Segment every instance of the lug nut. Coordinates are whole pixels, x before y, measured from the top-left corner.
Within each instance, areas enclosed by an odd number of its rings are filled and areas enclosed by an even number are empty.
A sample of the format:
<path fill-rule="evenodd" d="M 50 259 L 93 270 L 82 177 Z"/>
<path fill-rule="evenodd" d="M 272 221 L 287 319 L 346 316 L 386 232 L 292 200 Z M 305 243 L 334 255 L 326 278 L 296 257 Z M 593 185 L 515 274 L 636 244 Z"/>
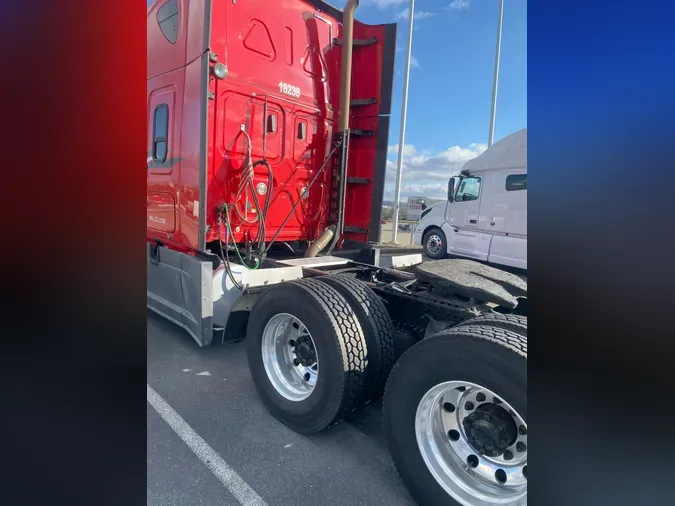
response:
<path fill-rule="evenodd" d="M 470 401 L 465 404 L 465 408 L 468 410 L 473 410 L 474 408 L 474 404 Z"/>
<path fill-rule="evenodd" d="M 295 347 L 296 345 L 296 341 L 291 339 L 289 342 L 289 344 L 291 347 Z"/>
<path fill-rule="evenodd" d="M 299 366 L 300 364 L 300 363 L 299 359 L 295 358 L 293 361 L 293 363 L 295 366 Z"/>
<path fill-rule="evenodd" d="M 521 453 L 525 452 L 527 449 L 526 444 L 522 442 L 518 442 L 516 445 L 516 450 Z"/>
<path fill-rule="evenodd" d="M 483 402 L 486 400 L 486 396 L 482 393 L 478 393 L 476 396 L 476 400 L 479 402 Z"/>
<path fill-rule="evenodd" d="M 506 450 L 503 455 L 504 460 L 512 460 L 513 458 L 513 453 L 511 452 L 512 451 Z"/>

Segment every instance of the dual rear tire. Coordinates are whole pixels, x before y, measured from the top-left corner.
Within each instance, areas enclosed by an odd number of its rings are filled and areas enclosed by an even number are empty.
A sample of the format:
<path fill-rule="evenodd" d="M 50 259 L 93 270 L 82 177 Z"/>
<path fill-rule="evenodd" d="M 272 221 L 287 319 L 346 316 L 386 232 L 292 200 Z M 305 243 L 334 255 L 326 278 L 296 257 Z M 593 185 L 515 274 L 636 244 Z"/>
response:
<path fill-rule="evenodd" d="M 327 276 L 284 283 L 267 289 L 258 299 L 249 319 L 246 342 L 248 362 L 256 390 L 273 416 L 297 432 L 304 434 L 316 433 L 339 421 L 360 407 L 378 398 L 381 394 L 394 361 L 394 327 L 383 303 L 367 285 L 357 280 L 341 276 Z"/>
<path fill-rule="evenodd" d="M 503 327 L 504 318 L 488 319 L 457 326 L 424 339 L 407 350 L 397 362 L 388 380 L 384 397 L 383 424 L 391 455 L 399 474 L 413 497 L 420 505 L 479 506 L 524 506 L 527 502 L 527 335 Z"/>
<path fill-rule="evenodd" d="M 246 345 L 249 366 L 257 392 L 272 415 L 295 431 L 304 434 L 317 433 L 347 417 L 355 410 L 379 397 L 385 384 L 383 416 L 383 427 L 396 468 L 412 496 L 420 505 L 483 506 L 499 505 L 524 506 L 527 501 L 527 321 L 524 317 L 484 315 L 422 340 L 406 351 L 394 366 L 394 327 L 383 303 L 367 285 L 353 278 L 327 276 L 285 283 L 269 288 L 259 298 L 249 317 Z"/>

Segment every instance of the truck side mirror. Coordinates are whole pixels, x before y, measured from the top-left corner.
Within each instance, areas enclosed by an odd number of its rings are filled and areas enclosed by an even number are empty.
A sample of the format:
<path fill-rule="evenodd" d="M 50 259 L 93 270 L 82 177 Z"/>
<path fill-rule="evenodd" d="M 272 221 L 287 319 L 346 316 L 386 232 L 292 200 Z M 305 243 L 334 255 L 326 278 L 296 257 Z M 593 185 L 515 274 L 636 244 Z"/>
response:
<path fill-rule="evenodd" d="M 455 179 L 454 177 L 449 179 L 448 186 L 448 193 L 447 198 L 449 202 L 453 202 L 454 200 L 455 186 Z"/>

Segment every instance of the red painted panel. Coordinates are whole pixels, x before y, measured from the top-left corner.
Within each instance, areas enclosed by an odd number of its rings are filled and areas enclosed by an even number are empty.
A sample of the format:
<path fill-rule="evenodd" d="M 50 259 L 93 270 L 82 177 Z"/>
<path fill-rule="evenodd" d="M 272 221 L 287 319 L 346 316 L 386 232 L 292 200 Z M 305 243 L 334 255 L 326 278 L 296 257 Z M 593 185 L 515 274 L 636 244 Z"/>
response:
<path fill-rule="evenodd" d="M 204 43 L 204 0 L 178 0 L 179 15 L 177 39 L 173 45 L 164 37 L 157 22 L 157 12 L 166 1 L 158 0 L 148 8 L 147 25 L 148 38 L 147 89 L 148 96 L 147 109 L 147 152 L 148 238 L 158 240 L 177 249 L 189 250 L 198 248 L 198 221 L 200 202 L 199 186 L 201 118 L 200 113 L 202 69 L 201 59 Z M 169 124 L 167 158 L 165 162 L 159 163 L 152 161 L 153 115 L 156 105 L 166 103 L 169 107 Z M 159 208 L 164 210 L 162 216 L 157 215 Z M 168 212 L 169 204 L 174 208 Z"/>
<path fill-rule="evenodd" d="M 363 99 L 376 99 L 374 104 L 351 107 L 350 128 L 372 131 L 374 135 L 362 137 L 352 136 L 350 141 L 348 177 L 361 178 L 371 180 L 370 184 L 348 184 L 345 205 L 345 226 L 368 230 L 373 226 L 379 227 L 379 220 L 372 220 L 373 214 L 379 217 L 386 165 L 386 153 L 388 132 L 379 132 L 379 114 L 389 114 L 391 86 L 384 80 L 391 79 L 395 46 L 395 32 L 390 25 L 381 25 L 373 26 L 355 22 L 354 33 L 355 39 L 363 40 L 376 39 L 376 43 L 355 48 L 353 56 L 352 101 Z M 344 238 L 356 241 L 368 241 L 368 232 L 362 233 L 346 233 Z M 376 168 L 378 155 L 383 166 Z"/>
<path fill-rule="evenodd" d="M 247 142 L 240 131 L 243 124 L 251 139 L 253 161 L 265 158 L 271 166 L 274 176 L 270 206 L 267 219 L 267 240 L 271 239 L 313 177 L 326 156 L 333 129 L 333 121 L 325 119 L 338 104 L 327 103 L 329 86 L 334 75 L 336 84 L 340 76 L 327 68 L 327 53 L 339 53 L 339 47 L 333 45 L 330 37 L 335 35 L 337 22 L 316 11 L 307 2 L 285 0 L 267 3 L 262 9 L 260 2 L 215 2 L 213 8 L 212 48 L 227 66 L 229 74 L 225 80 L 213 82 L 214 135 L 211 150 L 211 183 L 209 187 L 208 223 L 215 222 L 215 206 L 219 203 L 233 203 L 242 175 Z M 326 226 L 328 187 L 331 170 L 326 170 L 284 226 L 278 240 L 312 239 L 317 237 Z M 246 224 L 233 213 L 231 217 L 236 240 L 245 240 L 256 235 L 257 225 Z M 250 221 L 259 213 L 252 195 L 248 192 L 237 201 L 242 215 Z M 268 182 L 268 171 L 262 165 L 255 170 L 255 185 Z M 276 132 L 268 131 L 264 104 L 267 103 L 267 115 L 276 117 Z M 215 226 L 209 236 L 210 241 L 218 237 Z M 302 138 L 298 138 L 299 123 L 304 123 Z M 261 206 L 265 196 L 257 195 Z"/>
<path fill-rule="evenodd" d="M 147 201 L 147 215 L 148 221 L 147 228 L 162 234 L 172 234 L 175 230 L 176 226 L 175 211 L 175 198 L 171 193 L 157 192 L 148 192 Z"/>
<path fill-rule="evenodd" d="M 341 37 L 341 24 L 305 0 L 211 2 L 210 41 L 205 41 L 205 0 L 177 0 L 180 12 L 177 41 L 171 45 L 157 27 L 157 11 L 166 0 L 158 0 L 148 9 L 148 147 L 152 146 L 152 124 L 150 111 L 160 90 L 171 88 L 174 94 L 171 116 L 171 164 L 148 168 L 148 199 L 153 202 L 161 196 L 170 195 L 175 205 L 175 230 L 148 227 L 148 235 L 176 248 L 198 249 L 200 210 L 206 213 L 207 241 L 217 240 L 216 207 L 223 203 L 233 204 L 242 175 L 247 143 L 241 129 L 241 124 L 250 138 L 253 162 L 266 159 L 272 170 L 271 202 L 267 220 L 267 240 L 271 238 L 325 160 L 332 142 L 339 101 L 341 47 L 332 40 Z M 381 101 L 381 71 L 386 55 L 385 29 L 356 23 L 356 38 L 378 37 L 378 44 L 355 48 L 352 93 L 353 99 L 372 98 Z M 277 240 L 316 239 L 326 226 L 332 166 L 328 165 L 285 226 Z M 348 176 L 374 178 L 378 143 L 374 138 L 352 139 Z M 368 227 L 374 185 L 348 187 L 346 225 Z M 377 129 L 377 115 L 383 113 L 380 103 L 352 110 L 351 128 Z M 205 68 L 202 63 L 208 61 L 209 52 L 217 57 L 217 62 L 226 65 L 229 74 L 222 81 L 210 75 L 208 86 L 212 99 L 205 98 L 202 90 Z M 232 214 L 237 241 L 252 239 L 258 226 L 244 222 Z M 260 213 L 248 191 L 235 203 L 249 220 Z M 253 183 L 268 183 L 268 172 L 264 166 L 257 166 Z M 206 195 L 200 195 L 199 184 L 201 170 L 206 171 Z M 207 109 L 207 120 L 204 126 L 201 110 L 204 104 Z M 258 195 L 261 205 L 265 195 Z"/>

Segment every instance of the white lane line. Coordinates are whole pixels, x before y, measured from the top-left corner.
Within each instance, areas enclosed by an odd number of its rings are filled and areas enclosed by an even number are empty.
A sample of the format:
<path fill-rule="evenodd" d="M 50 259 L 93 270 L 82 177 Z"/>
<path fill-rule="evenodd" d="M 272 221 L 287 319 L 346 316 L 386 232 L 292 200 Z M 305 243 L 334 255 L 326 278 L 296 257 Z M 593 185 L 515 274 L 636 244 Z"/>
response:
<path fill-rule="evenodd" d="M 266 506 L 265 501 L 228 465 L 184 420 L 151 386 L 147 384 L 147 400 L 164 420 L 223 484 L 236 499 L 244 506 Z"/>

